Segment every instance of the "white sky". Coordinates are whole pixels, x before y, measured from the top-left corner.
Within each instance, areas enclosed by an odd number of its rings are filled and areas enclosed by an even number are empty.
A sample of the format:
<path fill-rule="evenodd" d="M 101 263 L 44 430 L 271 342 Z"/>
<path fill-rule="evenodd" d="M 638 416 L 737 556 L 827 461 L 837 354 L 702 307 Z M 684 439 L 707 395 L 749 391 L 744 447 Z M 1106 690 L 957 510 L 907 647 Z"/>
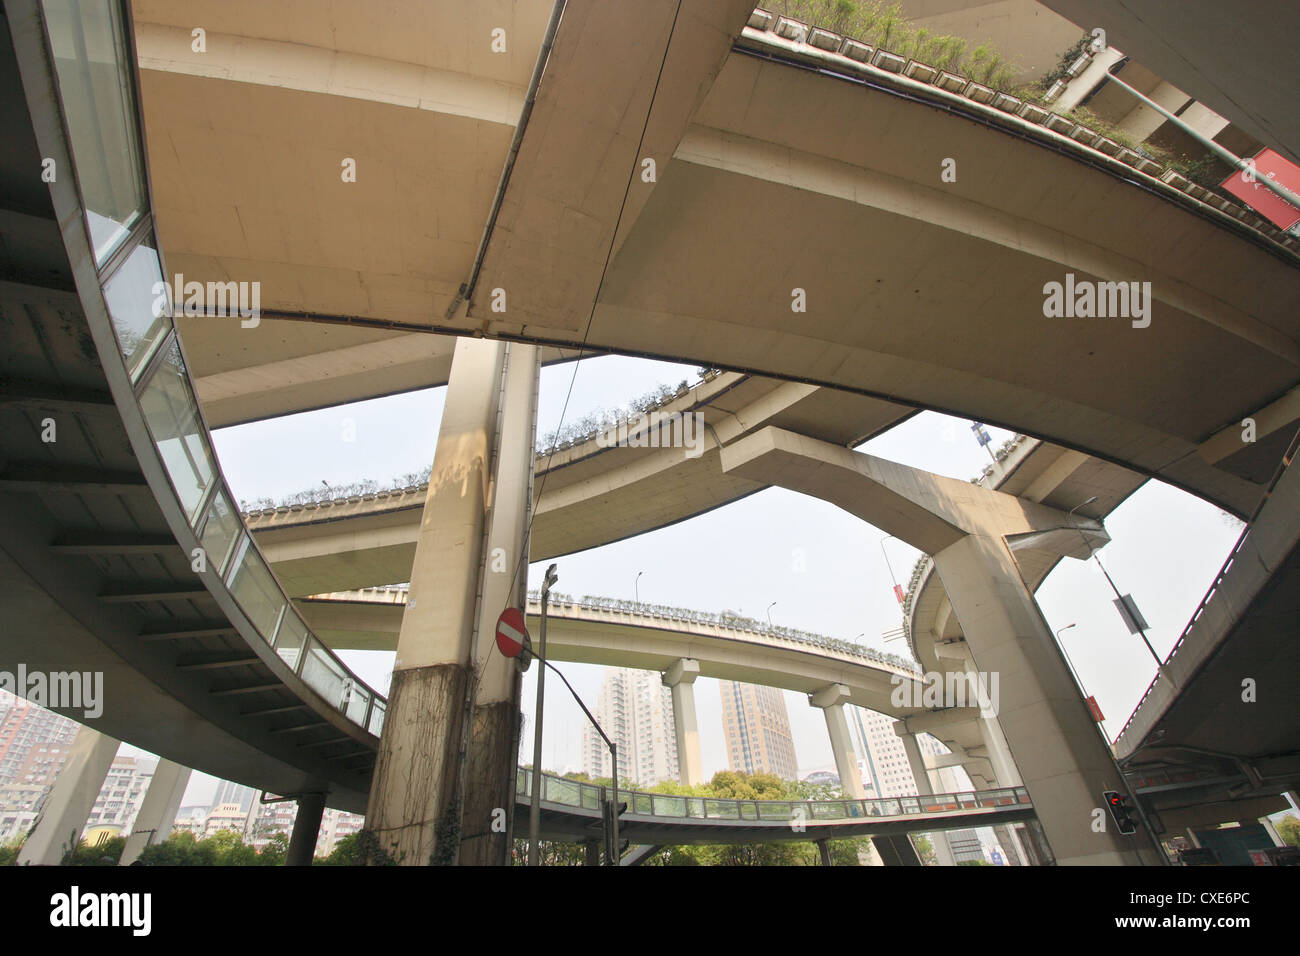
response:
<path fill-rule="evenodd" d="M 730 609 L 761 620 L 772 601 L 772 621 L 907 654 L 902 642 L 885 645 L 880 635 L 902 624 L 880 544 L 885 534 L 830 504 L 781 489 L 771 489 L 677 525 L 558 560 L 559 591 L 579 596 L 587 594 L 631 598 L 639 570 L 641 600 L 711 611 Z M 370 478 L 381 482 L 431 464 L 446 389 L 436 388 L 221 430 L 214 434 L 221 465 L 236 497 L 249 500 Z M 1106 521 L 1113 540 L 1100 555 L 1122 592 L 1132 593 L 1148 622 L 1155 650 L 1163 656 L 1173 645 L 1240 532 L 1240 523 L 1218 509 L 1169 486 L 1150 481 Z M 1111 602 L 1113 595 L 1095 563 L 1064 559 L 1039 590 L 1038 599 L 1053 630 L 1076 623 L 1062 638 L 1087 691 L 1097 697 L 1113 738 L 1155 674 L 1155 663 L 1138 636 L 1130 636 Z M 964 480 L 977 474 L 989 459 L 964 421 L 926 412 L 862 447 L 873 454 Z M 604 356 L 580 362 L 565 422 L 598 408 L 621 405 L 660 384 L 696 379 L 696 367 Z M 579 769 L 583 716 L 557 680 L 547 685 L 543 764 L 557 770 Z M 834 766 L 823 717 L 797 693 L 785 693 L 801 773 Z M 701 678 L 695 688 L 706 776 L 725 767 L 718 681 Z M 575 365 L 568 364 L 542 369 L 538 432 L 555 429 Z M 387 689 L 392 653 L 345 652 L 341 655 L 368 683 Z M 562 663 L 561 667 L 590 707 L 596 703 L 603 667 Z M 918 552 L 896 539 L 884 543 L 899 583 L 905 584 Z M 212 778 L 196 773 L 185 802 L 206 802 L 213 788 Z M 531 728 L 536 668 L 526 676 L 523 706 Z M 533 564 L 529 573 L 530 586 L 537 587 L 546 565 Z M 795 549 L 806 554 L 806 571 L 796 571 Z M 991 427 L 995 447 L 1011 434 Z"/>

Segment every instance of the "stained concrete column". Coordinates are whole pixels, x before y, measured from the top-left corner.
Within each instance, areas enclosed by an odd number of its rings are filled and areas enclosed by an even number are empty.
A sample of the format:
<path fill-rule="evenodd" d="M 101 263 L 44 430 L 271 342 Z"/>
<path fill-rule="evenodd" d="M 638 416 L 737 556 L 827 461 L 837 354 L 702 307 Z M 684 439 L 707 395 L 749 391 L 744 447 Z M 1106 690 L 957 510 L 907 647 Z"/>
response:
<path fill-rule="evenodd" d="M 135 862 L 147 846 L 164 842 L 169 835 L 191 776 L 191 770 L 170 760 L 160 759 L 156 767 L 144 799 L 118 864 L 124 866 Z"/>
<path fill-rule="evenodd" d="M 374 836 L 379 852 L 400 865 L 423 865 L 445 860 L 459 844 L 459 771 L 465 746 L 463 737 L 471 672 L 472 640 L 479 610 L 477 599 L 482 563 L 498 397 L 505 352 L 505 343 L 461 337 L 456 343 L 443 414 L 410 579 L 409 597 L 401 623 L 388 706 L 368 804 L 367 829 Z M 441 855 L 437 853 L 440 834 L 444 838 Z"/>
<path fill-rule="evenodd" d="M 509 865 L 512 837 L 521 675 L 515 659 L 504 658 L 495 644 L 496 621 L 507 606 L 526 610 L 529 524 L 532 500 L 539 362 L 537 346 L 513 343 L 507 346 L 499 403 L 497 451 L 493 471 L 486 551 L 482 559 L 481 598 L 475 642 L 475 671 L 479 674 L 466 776 L 464 781 L 459 862 L 463 865 Z"/>
<path fill-rule="evenodd" d="M 59 865 L 66 851 L 76 848 L 87 819 L 102 788 L 104 780 L 121 742 L 82 725 L 72 744 L 67 759 L 43 805 L 34 830 L 28 837 L 16 860 L 18 865 Z"/>
<path fill-rule="evenodd" d="M 662 682 L 671 689 L 675 732 L 679 765 L 679 782 L 692 787 L 703 783 L 702 759 L 694 694 L 694 683 L 699 674 L 699 662 L 692 659 L 679 659 L 662 676 Z"/>
<path fill-rule="evenodd" d="M 848 729 L 843 707 L 850 694 L 848 687 L 839 683 L 826 686 L 809 696 L 810 704 L 823 709 L 843 794 L 850 799 L 865 799 L 865 793 Z"/>
<path fill-rule="evenodd" d="M 831 856 L 827 839 L 823 839 L 816 842 L 819 851 L 820 865 L 828 867 L 834 865 Z"/>
<path fill-rule="evenodd" d="M 906 731 L 900 723 L 895 723 L 895 730 L 901 738 L 919 796 L 931 796 L 934 791 L 915 734 Z M 945 833 L 941 831 L 932 831 L 932 838 L 939 866 L 954 866 L 955 862 Z"/>
<path fill-rule="evenodd" d="M 325 793 L 307 793 L 297 798 L 298 808 L 290 838 L 284 866 L 311 866 L 325 807 Z"/>

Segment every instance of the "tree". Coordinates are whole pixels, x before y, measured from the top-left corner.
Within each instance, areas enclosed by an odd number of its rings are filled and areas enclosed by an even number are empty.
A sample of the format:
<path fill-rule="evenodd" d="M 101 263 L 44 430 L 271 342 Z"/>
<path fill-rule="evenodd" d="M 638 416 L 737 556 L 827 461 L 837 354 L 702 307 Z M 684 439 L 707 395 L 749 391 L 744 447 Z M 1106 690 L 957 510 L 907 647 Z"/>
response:
<path fill-rule="evenodd" d="M 1300 847 L 1300 819 L 1293 814 L 1289 814 L 1275 825 L 1278 834 L 1288 846 Z"/>
<path fill-rule="evenodd" d="M 25 841 L 25 837 L 20 837 L 0 844 L 0 866 L 9 866 L 16 865 L 16 861 L 19 853 Z"/>
<path fill-rule="evenodd" d="M 82 840 L 70 854 L 65 854 L 62 864 L 74 866 L 116 866 L 125 847 L 126 838 L 120 836 L 107 839 L 93 846 Z"/>

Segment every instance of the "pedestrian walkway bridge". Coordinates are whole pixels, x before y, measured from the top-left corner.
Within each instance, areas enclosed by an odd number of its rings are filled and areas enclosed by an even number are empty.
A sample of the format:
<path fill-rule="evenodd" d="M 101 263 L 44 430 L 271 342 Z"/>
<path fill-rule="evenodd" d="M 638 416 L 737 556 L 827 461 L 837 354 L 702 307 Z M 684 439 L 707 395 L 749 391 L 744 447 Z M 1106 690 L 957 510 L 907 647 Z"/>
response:
<path fill-rule="evenodd" d="M 835 839 L 869 835 L 882 836 L 996 825 L 1032 819 L 1034 810 L 1026 789 L 1018 788 L 859 800 L 763 800 L 711 798 L 619 790 L 619 801 L 628 805 L 620 819 L 619 836 L 634 844 L 687 845 Z M 609 788 L 542 773 L 541 837 L 575 843 L 600 837 L 602 826 L 601 793 Z M 519 768 L 516 789 L 516 837 L 526 832 L 533 771 Z"/>

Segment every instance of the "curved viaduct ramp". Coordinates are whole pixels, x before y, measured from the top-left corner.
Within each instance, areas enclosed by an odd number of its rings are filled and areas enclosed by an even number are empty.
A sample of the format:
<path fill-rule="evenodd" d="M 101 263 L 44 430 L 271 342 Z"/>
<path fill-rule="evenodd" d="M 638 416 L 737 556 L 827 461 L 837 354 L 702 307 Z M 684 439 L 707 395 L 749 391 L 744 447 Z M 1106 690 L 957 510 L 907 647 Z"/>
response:
<path fill-rule="evenodd" d="M 719 447 L 766 424 L 782 423 L 840 445 L 856 444 L 911 415 L 913 410 L 864 396 L 728 372 L 715 375 L 658 407 L 659 414 L 691 416 L 694 447 L 658 447 L 662 434 L 649 435 L 657 447 L 633 447 L 634 435 L 625 446 L 610 447 L 613 437 L 596 436 L 537 456 L 534 488 L 536 515 L 532 530 L 531 559 L 538 560 L 599 546 L 689 518 L 763 489 L 763 484 L 722 473 Z M 249 524 L 286 588 L 296 596 L 403 582 L 409 577 L 426 489 L 421 486 L 350 500 L 281 508 L 249 515 Z M 697 413 L 706 427 L 694 432 Z"/>
<path fill-rule="evenodd" d="M 699 675 L 780 688 L 810 694 L 834 682 L 850 688 L 849 702 L 896 718 L 921 713 L 922 707 L 896 707 L 890 699 L 895 687 L 908 684 L 908 700 L 921 700 L 916 670 L 856 644 L 792 632 L 759 631 L 669 612 L 652 613 L 650 608 L 628 609 L 605 603 L 559 601 L 551 604 L 548 616 L 548 655 L 552 660 L 625 667 L 662 672 L 684 657 L 699 661 Z M 334 649 L 394 650 L 407 595 L 401 589 L 374 589 L 313 596 L 295 602 L 314 631 Z M 541 605 L 531 597 L 526 612 L 531 633 L 537 633 Z"/>

